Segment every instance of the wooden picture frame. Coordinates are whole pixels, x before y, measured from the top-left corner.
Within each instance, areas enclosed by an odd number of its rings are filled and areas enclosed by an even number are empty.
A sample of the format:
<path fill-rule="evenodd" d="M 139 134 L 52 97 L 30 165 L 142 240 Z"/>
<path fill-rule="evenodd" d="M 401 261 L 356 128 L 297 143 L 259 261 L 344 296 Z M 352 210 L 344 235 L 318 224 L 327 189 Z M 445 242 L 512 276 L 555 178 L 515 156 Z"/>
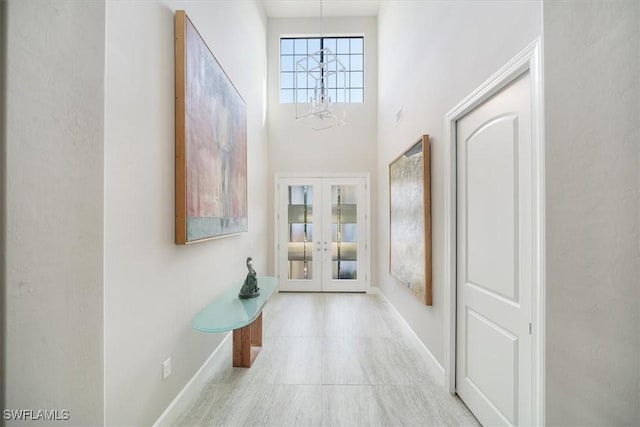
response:
<path fill-rule="evenodd" d="M 427 305 L 433 305 L 432 284 L 432 259 L 430 165 L 430 144 L 428 134 L 423 136 L 389 164 L 390 231 L 389 262 L 389 273 L 408 287 L 416 297 Z"/>
<path fill-rule="evenodd" d="M 175 14 L 175 218 L 175 244 L 185 244 L 209 240 L 236 234 L 247 231 L 247 110 L 245 102 L 197 30 L 184 11 L 178 10 Z"/>

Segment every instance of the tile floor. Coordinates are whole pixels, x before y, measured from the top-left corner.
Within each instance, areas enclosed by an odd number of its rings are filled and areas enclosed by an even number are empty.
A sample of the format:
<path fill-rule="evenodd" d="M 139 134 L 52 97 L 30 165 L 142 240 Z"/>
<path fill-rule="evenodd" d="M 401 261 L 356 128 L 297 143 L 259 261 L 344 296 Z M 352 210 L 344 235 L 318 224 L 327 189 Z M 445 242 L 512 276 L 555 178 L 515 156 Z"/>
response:
<path fill-rule="evenodd" d="M 434 375 L 428 369 L 427 356 L 387 302 L 379 296 L 363 294 L 307 294 L 281 293 L 273 296 L 265 308 L 263 322 L 264 333 L 263 348 L 251 369 L 231 368 L 208 383 L 198 401 L 178 419 L 177 425 L 185 426 L 479 426 L 478 422 L 459 399 L 445 393 Z"/>

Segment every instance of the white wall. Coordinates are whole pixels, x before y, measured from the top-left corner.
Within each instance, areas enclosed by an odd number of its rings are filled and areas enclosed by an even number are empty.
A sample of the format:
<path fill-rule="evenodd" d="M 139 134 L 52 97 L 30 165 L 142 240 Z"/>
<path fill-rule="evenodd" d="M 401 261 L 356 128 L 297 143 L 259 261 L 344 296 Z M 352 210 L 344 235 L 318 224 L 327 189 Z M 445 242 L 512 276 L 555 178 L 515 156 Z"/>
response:
<path fill-rule="evenodd" d="M 640 222 L 639 214 L 640 68 L 639 60 L 640 4 L 636 1 L 544 1 L 547 215 L 547 425 L 640 425 L 640 259 L 638 245 Z"/>
<path fill-rule="evenodd" d="M 225 334 L 205 334 L 191 329 L 190 322 L 197 312 L 228 287 L 241 282 L 246 274 L 245 258 L 252 255 L 258 273 L 268 273 L 267 252 L 268 185 L 267 164 L 268 151 L 266 127 L 263 122 L 264 84 L 266 77 L 266 20 L 261 7 L 252 1 L 173 2 L 167 1 L 138 1 L 134 2 L 107 2 L 107 38 L 105 156 L 105 323 L 106 421 L 108 425 L 149 425 L 153 423 L 220 342 Z M 174 245 L 174 9 L 184 9 L 247 103 L 248 123 L 249 232 L 228 238 L 185 246 Z M 171 356 L 173 373 L 166 381 L 162 381 L 161 364 Z"/>
<path fill-rule="evenodd" d="M 354 17 L 350 18 L 325 18 L 321 21 L 315 18 L 299 19 L 269 19 L 268 32 L 269 77 L 268 84 L 269 101 L 268 112 L 271 176 L 278 173 L 371 173 L 371 206 L 376 204 L 376 147 L 377 131 L 376 127 L 377 95 L 377 26 L 375 17 Z M 364 35 L 365 55 L 365 84 L 364 103 L 346 104 L 346 125 L 322 131 L 316 131 L 295 120 L 295 104 L 280 104 L 279 99 L 280 57 L 280 37 L 293 35 L 306 36 L 319 36 L 322 30 L 322 35 Z M 271 207 L 273 213 L 273 180 L 269 179 Z M 372 236 L 372 248 L 376 245 L 375 236 Z M 375 212 L 372 208 L 372 221 L 375 221 Z M 371 283 L 376 286 L 375 273 Z M 273 229 L 270 235 L 273 240 Z"/>
<path fill-rule="evenodd" d="M 7 2 L 0 2 L 0 182 L 5 183 L 7 178 L 6 171 L 6 156 L 7 152 L 6 135 L 6 53 L 8 33 L 7 28 Z M 5 331 L 6 319 L 6 237 L 6 190 L 5 185 L 0 185 L 0 331 Z M 6 347 L 5 342 L 6 338 L 4 332 L 0 336 L 0 384 L 4 384 L 0 387 L 0 408 L 5 408 L 6 362 Z"/>
<path fill-rule="evenodd" d="M 378 161 L 378 249 L 377 253 L 378 281 L 380 288 L 442 365 L 444 360 L 444 310 L 443 258 L 444 248 L 443 185 L 444 115 L 448 111 L 521 50 L 541 34 L 541 6 L 539 2 L 491 2 L 487 1 L 423 2 L 390 1 L 383 4 L 378 17 L 379 56 Z M 388 164 L 423 134 L 431 135 L 433 262 L 433 306 L 427 307 L 411 294 L 407 288 L 395 280 L 388 272 L 389 223 Z M 404 120 L 396 127 L 395 122 L 396 114 L 400 108 L 404 108 Z"/>
<path fill-rule="evenodd" d="M 105 4 L 101 1 L 85 2 L 50 2 L 13 0 L 8 2 L 6 154 L 6 181 L 2 182 L 6 196 L 6 240 L 6 383 L 1 385 L 5 389 L 7 409 L 68 409 L 74 425 L 98 425 L 103 423 L 103 295 L 103 205 Z"/>

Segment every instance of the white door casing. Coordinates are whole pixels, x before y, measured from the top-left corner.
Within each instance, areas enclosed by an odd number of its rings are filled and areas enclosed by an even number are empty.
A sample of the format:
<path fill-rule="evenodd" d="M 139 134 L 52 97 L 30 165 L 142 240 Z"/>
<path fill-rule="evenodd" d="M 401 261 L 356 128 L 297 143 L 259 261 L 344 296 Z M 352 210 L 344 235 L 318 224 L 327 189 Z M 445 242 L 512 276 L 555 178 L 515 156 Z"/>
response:
<path fill-rule="evenodd" d="M 531 317 L 531 133 L 530 80 L 527 72 L 457 121 L 457 303 L 456 391 L 483 425 L 529 425 L 531 421 L 531 339 L 529 332 Z"/>
<path fill-rule="evenodd" d="M 444 257 L 445 301 L 445 389 L 456 394 L 456 379 L 472 378 L 465 385 L 485 401 L 488 395 L 493 401 L 482 410 L 499 408 L 502 413 L 495 422 L 499 424 L 523 424 L 544 425 L 544 138 L 542 103 L 541 42 L 538 38 L 445 115 L 444 173 L 445 193 L 445 250 Z M 471 113 L 508 86 L 519 83 L 529 99 L 530 147 L 528 163 L 522 164 L 522 147 L 509 150 L 518 161 L 513 163 L 514 167 L 489 168 L 486 174 L 478 174 L 477 167 L 491 161 L 492 149 L 501 152 L 499 144 L 481 149 L 482 139 L 491 140 L 489 133 L 501 135 L 522 127 L 510 110 L 475 125 L 481 129 L 466 136 L 472 140 L 470 153 L 463 152 L 461 162 L 468 162 L 467 153 L 471 156 L 472 194 L 459 196 L 471 205 L 471 228 L 466 217 L 458 224 L 458 158 L 461 153 L 457 152 L 458 124 L 461 119 L 471 117 Z M 530 373 L 521 378 L 521 366 L 513 367 L 512 374 L 490 374 L 489 370 L 480 372 L 478 362 L 484 360 L 494 367 L 513 365 L 514 356 L 509 363 L 503 355 L 519 351 L 517 363 L 530 365 Z M 456 356 L 461 350 L 457 345 L 468 344 L 462 351 L 476 354 L 491 346 L 495 349 L 469 361 L 464 356 L 460 362 L 470 375 L 457 369 Z M 503 210 L 513 202 L 510 224 L 508 216 L 492 216 L 487 207 L 503 204 Z M 507 324 L 512 318 L 517 305 L 529 312 L 531 327 L 520 314 L 516 326 Z M 462 296 L 458 305 L 456 292 L 459 279 L 469 291 Z M 513 399 L 504 392 L 507 383 L 516 388 L 517 383 L 518 397 Z M 482 242 L 488 237 L 497 250 L 485 254 Z M 460 236 L 459 225 L 470 228 L 471 236 Z M 464 329 L 460 338 L 465 342 L 456 342 L 456 332 L 462 323 Z M 457 256 L 461 253 L 480 257 L 462 261 Z M 489 265 L 504 263 L 508 268 L 497 271 Z M 511 185 L 503 176 L 516 173 L 518 180 L 511 179 Z M 528 194 L 524 196 L 521 188 L 528 180 Z M 512 250 L 517 239 L 517 250 L 508 251 L 510 241 Z M 469 181 L 465 170 L 463 188 Z M 523 208 L 529 213 L 521 220 Z M 504 189 L 500 192 L 491 190 L 497 186 Z M 510 283 L 506 278 L 510 276 L 517 278 Z M 476 413 L 482 421 L 484 415 Z M 529 304 L 529 310 L 522 306 Z"/>

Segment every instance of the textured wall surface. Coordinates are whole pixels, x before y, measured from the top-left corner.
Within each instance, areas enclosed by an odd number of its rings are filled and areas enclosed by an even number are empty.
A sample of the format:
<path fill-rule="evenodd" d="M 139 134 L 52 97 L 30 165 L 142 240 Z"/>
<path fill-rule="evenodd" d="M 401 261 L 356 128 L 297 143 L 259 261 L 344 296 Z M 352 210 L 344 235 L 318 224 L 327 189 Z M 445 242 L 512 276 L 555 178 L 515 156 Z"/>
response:
<path fill-rule="evenodd" d="M 5 248 L 6 242 L 5 236 L 6 232 L 5 218 L 6 214 L 6 156 L 7 152 L 6 135 L 6 57 L 7 39 L 8 35 L 6 18 L 7 2 L 0 0 L 0 331 L 5 331 L 6 315 L 6 273 L 5 268 L 6 252 Z M 5 408 L 6 380 L 5 368 L 6 352 L 6 347 L 5 342 L 6 338 L 4 333 L 0 333 L 0 408 Z"/>
<path fill-rule="evenodd" d="M 413 2 L 395 1 L 382 4 L 378 19 L 379 54 L 378 121 L 378 158 L 377 223 L 378 243 L 377 247 L 378 285 L 441 364 L 444 358 L 444 290 L 443 279 L 444 227 L 443 206 L 444 200 L 443 157 L 444 117 L 447 112 L 541 34 L 541 6 L 539 2 L 485 2 L 463 1 L 447 2 L 417 1 Z M 413 296 L 409 290 L 388 273 L 389 223 L 388 164 L 423 134 L 429 134 L 431 141 L 433 288 L 433 306 L 427 307 Z M 403 108 L 404 120 L 396 125 L 396 113 Z"/>
<path fill-rule="evenodd" d="M 264 119 L 266 68 L 266 20 L 260 6 L 252 1 L 138 1 L 134 2 L 107 2 L 106 120 L 105 125 L 105 325 L 106 419 L 107 425 L 150 425 L 157 419 L 221 341 L 225 334 L 207 334 L 192 330 L 190 324 L 195 314 L 230 286 L 241 284 L 246 274 L 245 259 L 252 255 L 258 274 L 268 274 L 267 252 L 268 192 L 267 137 Z M 185 11 L 247 104 L 248 158 L 248 233 L 212 241 L 183 246 L 174 244 L 174 12 L 177 8 Z M 162 363 L 169 356 L 172 360 L 172 375 L 162 381 Z"/>
<path fill-rule="evenodd" d="M 636 1 L 544 1 L 547 213 L 547 357 L 547 424 L 552 425 L 640 425 L 639 365 L 640 355 L 640 301 L 639 214 L 638 208 L 640 125 L 639 54 L 640 4 Z"/>
<path fill-rule="evenodd" d="M 10 0 L 8 4 L 6 169 L 6 348 L 6 402 L 9 409 L 68 410 L 75 425 L 99 425 L 103 423 L 103 250 L 103 208 L 105 3 L 100 1 L 84 2 L 50 2 Z"/>

